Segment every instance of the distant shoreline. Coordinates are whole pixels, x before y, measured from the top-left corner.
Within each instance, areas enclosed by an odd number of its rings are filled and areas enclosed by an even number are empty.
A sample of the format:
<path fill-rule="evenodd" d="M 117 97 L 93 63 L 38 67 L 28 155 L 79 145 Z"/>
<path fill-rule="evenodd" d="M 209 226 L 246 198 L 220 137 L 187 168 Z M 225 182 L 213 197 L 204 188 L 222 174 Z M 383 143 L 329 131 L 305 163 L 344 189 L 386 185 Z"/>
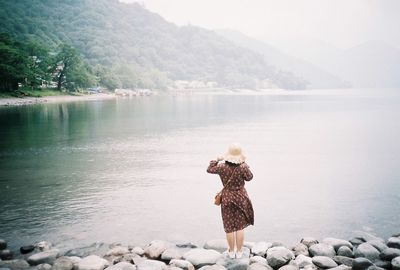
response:
<path fill-rule="evenodd" d="M 68 95 L 49 96 L 41 97 L 27 97 L 19 98 L 15 97 L 5 98 L 0 98 L 0 106 L 19 106 L 39 104 L 50 103 L 62 103 L 66 102 L 85 101 L 106 100 L 113 99 L 116 97 L 114 93 L 107 94 L 109 93 L 100 93 L 96 94 L 90 94 L 78 96 Z"/>

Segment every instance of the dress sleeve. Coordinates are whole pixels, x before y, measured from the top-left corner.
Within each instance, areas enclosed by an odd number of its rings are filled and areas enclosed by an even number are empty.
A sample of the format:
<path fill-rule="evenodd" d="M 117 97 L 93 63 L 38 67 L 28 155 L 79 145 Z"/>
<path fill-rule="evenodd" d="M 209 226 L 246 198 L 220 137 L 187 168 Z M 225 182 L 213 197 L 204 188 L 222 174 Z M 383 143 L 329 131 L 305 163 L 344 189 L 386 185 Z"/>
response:
<path fill-rule="evenodd" d="M 218 174 L 220 171 L 220 167 L 218 165 L 218 161 L 214 160 L 211 160 L 209 165 L 207 169 L 207 172 L 213 174 Z"/>
<path fill-rule="evenodd" d="M 250 171 L 249 166 L 245 163 L 244 163 L 241 165 L 242 169 L 242 175 L 245 181 L 249 181 L 252 180 L 253 176 L 252 172 Z"/>

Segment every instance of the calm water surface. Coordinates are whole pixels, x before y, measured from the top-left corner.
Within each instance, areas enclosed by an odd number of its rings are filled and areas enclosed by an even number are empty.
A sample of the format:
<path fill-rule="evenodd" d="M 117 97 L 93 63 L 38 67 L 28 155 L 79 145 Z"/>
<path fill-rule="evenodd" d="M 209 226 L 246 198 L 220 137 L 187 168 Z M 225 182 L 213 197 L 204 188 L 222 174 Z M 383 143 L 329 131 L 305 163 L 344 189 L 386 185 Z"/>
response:
<path fill-rule="evenodd" d="M 80 246 L 98 241 L 134 244 L 145 244 L 154 239 L 201 243 L 209 239 L 224 237 L 219 208 L 213 205 L 213 196 L 221 187 L 218 177 L 205 173 L 209 160 L 225 152 L 230 142 L 240 142 L 248 157 L 248 162 L 255 175 L 254 180 L 246 184 L 255 209 L 255 225 L 247 230 L 248 240 L 277 240 L 288 243 L 299 241 L 303 236 L 348 238 L 357 230 L 367 230 L 386 238 L 400 229 L 400 90 L 384 90 L 313 91 L 276 95 L 221 95 L 163 96 L 103 101 L 37 105 L 24 107 L 0 108 L 0 237 L 8 240 L 13 248 L 41 240 L 48 240 L 62 247 Z"/>

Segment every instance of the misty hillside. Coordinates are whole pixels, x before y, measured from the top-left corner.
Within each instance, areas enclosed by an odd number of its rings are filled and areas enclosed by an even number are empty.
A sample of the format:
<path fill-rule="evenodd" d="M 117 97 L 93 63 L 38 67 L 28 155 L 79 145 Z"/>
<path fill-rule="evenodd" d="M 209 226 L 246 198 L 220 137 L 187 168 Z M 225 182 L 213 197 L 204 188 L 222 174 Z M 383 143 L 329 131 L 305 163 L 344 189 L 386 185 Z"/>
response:
<path fill-rule="evenodd" d="M 268 44 L 253 38 L 247 36 L 237 31 L 223 29 L 216 32 L 221 35 L 242 47 L 247 48 L 264 55 L 266 60 L 273 65 L 290 71 L 297 75 L 306 79 L 309 83 L 308 88 L 312 88 L 316 89 L 321 88 L 334 88 L 349 87 L 349 84 L 344 82 L 343 80 L 309 62 L 291 56 Z"/>
<path fill-rule="evenodd" d="M 398 75 L 400 68 L 400 50 L 392 46 L 380 41 L 372 41 L 366 42 L 348 49 L 340 49 L 326 43 L 313 40 L 304 40 L 293 45 L 288 42 L 286 46 L 282 46 L 283 50 L 288 53 L 297 57 L 308 61 L 319 67 L 324 69 L 346 81 L 350 82 L 353 87 L 377 88 L 382 87 L 400 87 L 400 76 Z"/>
<path fill-rule="evenodd" d="M 239 46 L 213 32 L 197 27 L 188 26 L 180 27 L 166 21 L 158 15 L 147 10 L 138 4 L 126 4 L 113 0 L 2 0 L 0 4 L 0 32 L 7 32 L 20 41 L 25 41 L 35 39 L 52 48 L 62 43 L 70 44 L 77 49 L 91 66 L 99 65 L 109 68 L 119 80 L 121 87 L 164 87 L 176 80 L 185 80 L 216 81 L 218 85 L 242 88 L 255 88 L 261 83 L 266 81 L 273 86 L 289 89 L 305 89 L 306 81 L 290 73 L 274 67 L 257 53 Z"/>

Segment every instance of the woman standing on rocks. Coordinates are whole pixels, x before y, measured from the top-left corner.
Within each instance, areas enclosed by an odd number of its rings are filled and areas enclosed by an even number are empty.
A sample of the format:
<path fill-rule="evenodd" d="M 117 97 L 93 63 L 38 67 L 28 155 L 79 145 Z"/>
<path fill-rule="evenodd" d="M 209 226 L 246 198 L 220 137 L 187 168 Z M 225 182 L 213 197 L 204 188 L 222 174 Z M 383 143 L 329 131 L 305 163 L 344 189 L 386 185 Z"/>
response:
<path fill-rule="evenodd" d="M 228 152 L 225 157 L 221 156 L 215 160 L 211 160 L 207 170 L 208 173 L 217 174 L 219 175 L 224 187 L 222 191 L 221 210 L 224 228 L 229 248 L 227 252 L 230 258 L 241 258 L 243 254 L 242 248 L 244 241 L 244 228 L 250 225 L 254 225 L 254 213 L 251 201 L 244 186 L 246 181 L 250 181 L 253 177 L 253 175 L 245 161 L 245 157 L 242 153 L 241 147 L 237 144 L 232 144 L 229 148 Z"/>

